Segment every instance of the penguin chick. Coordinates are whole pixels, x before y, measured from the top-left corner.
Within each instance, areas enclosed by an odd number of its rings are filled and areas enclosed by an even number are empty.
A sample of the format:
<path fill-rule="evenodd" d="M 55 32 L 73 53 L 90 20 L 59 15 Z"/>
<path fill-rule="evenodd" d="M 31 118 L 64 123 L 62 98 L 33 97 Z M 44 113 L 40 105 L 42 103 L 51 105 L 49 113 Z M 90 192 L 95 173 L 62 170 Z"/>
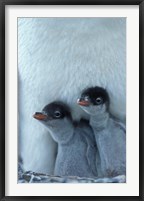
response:
<path fill-rule="evenodd" d="M 109 112 L 109 107 L 110 101 L 109 96 L 107 92 L 104 88 L 100 87 L 92 87 L 83 91 L 80 98 L 77 102 L 84 111 L 90 115 L 90 125 L 91 125 L 95 135 L 95 139 L 97 144 L 100 160 L 100 166 L 98 170 L 98 175 L 101 176 L 114 176 L 127 173 L 126 172 L 126 131 L 124 126 L 117 120 L 112 117 Z"/>
<path fill-rule="evenodd" d="M 90 135 L 93 132 L 89 125 L 82 121 L 76 126 L 73 124 L 70 111 L 68 107 L 64 104 L 60 102 L 52 102 L 43 108 L 42 112 L 36 112 L 33 117 L 38 120 L 46 126 L 52 137 L 58 144 L 58 151 L 56 159 L 55 167 L 54 172 L 55 175 L 64 176 L 68 176 L 91 177 L 97 177 L 96 166 L 96 156 L 95 158 L 96 150 L 95 141 L 94 136 Z"/>

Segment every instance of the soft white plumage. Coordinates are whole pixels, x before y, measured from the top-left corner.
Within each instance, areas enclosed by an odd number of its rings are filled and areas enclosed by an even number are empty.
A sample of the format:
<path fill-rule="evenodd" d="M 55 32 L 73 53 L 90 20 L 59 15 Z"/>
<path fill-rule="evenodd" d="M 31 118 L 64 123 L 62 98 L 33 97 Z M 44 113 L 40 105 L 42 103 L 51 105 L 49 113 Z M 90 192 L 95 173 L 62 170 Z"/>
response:
<path fill-rule="evenodd" d="M 18 48 L 19 92 L 19 127 L 20 145 L 19 150 L 26 170 L 30 170 L 52 174 L 55 160 L 56 149 L 56 145 L 44 127 L 36 122 L 32 117 L 33 113 L 42 109 L 43 105 L 56 100 L 60 100 L 67 103 L 71 107 L 72 113 L 74 119 L 82 117 L 87 117 L 85 112 L 80 109 L 76 102 L 79 95 L 84 88 L 95 86 L 101 86 L 106 88 L 111 98 L 111 102 L 110 109 L 112 113 L 123 121 L 125 121 L 125 105 L 126 100 L 125 87 L 126 83 L 125 78 L 126 74 L 125 53 L 125 18 L 19 18 L 18 23 Z"/>

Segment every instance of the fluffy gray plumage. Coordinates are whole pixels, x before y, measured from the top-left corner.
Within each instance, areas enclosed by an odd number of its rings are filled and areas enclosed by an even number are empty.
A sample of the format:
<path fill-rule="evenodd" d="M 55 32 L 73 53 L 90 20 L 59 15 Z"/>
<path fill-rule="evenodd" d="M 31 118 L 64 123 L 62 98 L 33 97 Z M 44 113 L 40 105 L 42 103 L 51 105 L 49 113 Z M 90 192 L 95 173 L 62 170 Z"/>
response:
<path fill-rule="evenodd" d="M 96 165 L 96 159 L 95 155 L 97 150 L 95 140 L 92 129 L 87 122 L 82 120 L 79 124 L 75 125 L 73 123 L 67 106 L 62 103 L 58 102 L 54 102 L 46 106 L 45 106 L 42 113 L 36 113 L 34 117 L 39 120 L 47 127 L 53 138 L 58 144 L 58 151 L 55 164 L 54 173 L 55 175 L 64 176 L 71 176 L 88 177 L 92 178 L 97 176 Z M 42 115 L 44 115 L 44 119 L 42 119 Z"/>
<path fill-rule="evenodd" d="M 99 87 L 94 87 L 92 88 L 86 89 L 86 90 L 82 92 L 81 98 L 78 101 L 78 103 L 81 107 L 83 109 L 90 115 L 90 124 L 94 132 L 95 138 L 97 144 L 99 155 L 99 160 L 97 160 L 98 175 L 101 176 L 113 176 L 122 174 L 126 174 L 126 133 L 125 126 L 109 114 L 109 97 L 107 93 L 103 88 Z"/>

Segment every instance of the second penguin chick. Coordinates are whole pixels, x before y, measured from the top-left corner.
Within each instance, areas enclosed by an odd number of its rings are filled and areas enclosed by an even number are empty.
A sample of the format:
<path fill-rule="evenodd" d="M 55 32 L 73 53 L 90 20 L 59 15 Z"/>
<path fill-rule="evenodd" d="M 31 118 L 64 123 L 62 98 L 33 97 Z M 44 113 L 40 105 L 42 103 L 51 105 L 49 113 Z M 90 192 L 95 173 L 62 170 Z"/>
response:
<path fill-rule="evenodd" d="M 94 132 L 97 145 L 100 158 L 100 168 L 98 168 L 98 175 L 101 176 L 114 176 L 127 173 L 126 172 L 126 134 L 125 127 L 118 121 L 112 117 L 110 116 L 109 109 L 109 105 L 110 101 L 109 96 L 107 92 L 104 88 L 100 87 L 92 87 L 83 91 L 80 98 L 77 102 L 81 107 L 86 112 L 90 115 L 90 124 L 93 129 Z"/>
<path fill-rule="evenodd" d="M 52 102 L 43 108 L 42 112 L 35 112 L 34 117 L 46 126 L 54 140 L 58 143 L 58 151 L 56 159 L 55 167 L 54 172 L 55 175 L 64 176 L 69 176 L 90 177 L 97 177 L 96 164 L 96 146 L 94 136 L 92 135 L 92 131 L 89 125 L 84 122 L 79 122 L 78 126 L 74 126 L 68 106 L 60 102 Z"/>

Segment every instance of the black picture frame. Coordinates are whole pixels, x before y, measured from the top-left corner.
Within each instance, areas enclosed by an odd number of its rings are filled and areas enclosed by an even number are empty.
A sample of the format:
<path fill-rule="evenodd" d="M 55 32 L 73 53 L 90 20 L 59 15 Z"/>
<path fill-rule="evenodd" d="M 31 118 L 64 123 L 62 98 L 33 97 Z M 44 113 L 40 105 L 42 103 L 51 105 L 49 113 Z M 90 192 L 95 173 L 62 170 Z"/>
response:
<path fill-rule="evenodd" d="M 4 201 L 5 200 L 12 200 L 10 201 L 19 200 L 49 200 L 74 199 L 72 200 L 79 199 L 85 199 L 90 200 L 88 199 L 103 200 L 125 200 L 130 201 L 135 200 L 144 200 L 144 143 L 144 128 L 143 123 L 144 109 L 143 105 L 144 101 L 144 78 L 143 80 L 144 72 L 143 68 L 144 66 L 143 52 L 144 46 L 144 0 L 91 0 L 87 1 L 81 0 L 69 0 L 68 2 L 63 0 L 0 0 L 0 200 Z M 139 169 L 140 174 L 139 177 L 139 196 L 105 196 L 85 197 L 81 196 L 76 198 L 75 196 L 71 197 L 60 197 L 38 196 L 5 196 L 5 100 L 5 60 L 5 6 L 7 5 L 139 5 L 139 63 L 139 119 L 139 162 L 140 160 Z"/>

